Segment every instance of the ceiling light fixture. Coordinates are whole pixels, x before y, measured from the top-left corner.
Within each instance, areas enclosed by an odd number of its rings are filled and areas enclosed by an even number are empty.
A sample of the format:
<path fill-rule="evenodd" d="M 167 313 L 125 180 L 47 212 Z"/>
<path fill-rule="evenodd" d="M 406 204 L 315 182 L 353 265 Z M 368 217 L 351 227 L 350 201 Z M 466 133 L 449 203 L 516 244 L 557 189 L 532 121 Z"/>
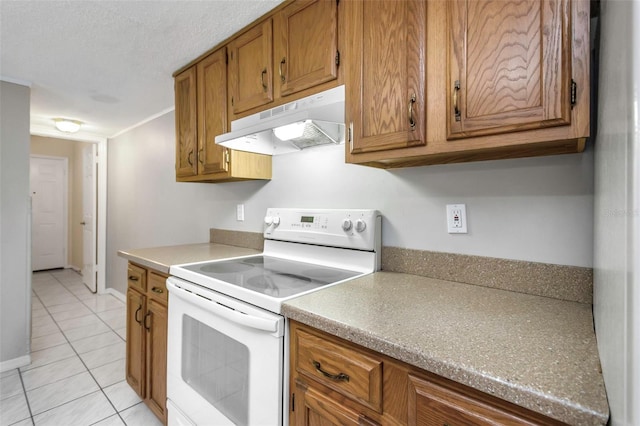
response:
<path fill-rule="evenodd" d="M 77 120 L 66 119 L 62 118 L 54 118 L 55 126 L 59 131 L 67 133 L 74 133 L 78 131 L 83 123 Z"/>

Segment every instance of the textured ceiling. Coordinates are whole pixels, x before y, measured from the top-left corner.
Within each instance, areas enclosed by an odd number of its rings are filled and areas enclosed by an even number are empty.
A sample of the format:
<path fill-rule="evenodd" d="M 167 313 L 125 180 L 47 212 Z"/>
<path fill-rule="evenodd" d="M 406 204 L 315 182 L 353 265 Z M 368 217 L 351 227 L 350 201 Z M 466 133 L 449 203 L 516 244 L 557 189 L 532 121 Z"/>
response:
<path fill-rule="evenodd" d="M 100 137 L 110 137 L 146 119 L 174 107 L 172 73 L 277 5 L 282 0 L 201 0 L 152 0 L 103 0 L 45 0 L 0 0 L 0 79 L 31 84 L 31 129 L 53 129 L 53 117 L 73 118 L 86 123 L 82 130 L 85 134 Z"/>

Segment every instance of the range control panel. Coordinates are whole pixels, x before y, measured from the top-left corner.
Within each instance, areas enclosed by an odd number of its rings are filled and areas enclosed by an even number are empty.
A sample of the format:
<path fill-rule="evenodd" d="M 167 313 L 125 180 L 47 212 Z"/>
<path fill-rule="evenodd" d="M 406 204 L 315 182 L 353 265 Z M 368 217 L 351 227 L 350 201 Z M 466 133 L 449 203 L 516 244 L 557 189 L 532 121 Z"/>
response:
<path fill-rule="evenodd" d="M 373 251 L 379 247 L 381 227 L 381 216 L 377 210 L 359 209 L 298 209 L 268 208 L 264 220 L 264 238 L 269 239 L 296 242 Z"/>

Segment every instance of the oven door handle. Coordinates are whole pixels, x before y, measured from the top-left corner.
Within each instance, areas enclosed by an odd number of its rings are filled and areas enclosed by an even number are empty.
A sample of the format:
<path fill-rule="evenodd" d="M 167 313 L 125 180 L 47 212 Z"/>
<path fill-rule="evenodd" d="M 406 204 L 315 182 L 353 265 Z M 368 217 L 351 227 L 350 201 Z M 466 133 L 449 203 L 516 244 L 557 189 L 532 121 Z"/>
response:
<path fill-rule="evenodd" d="M 235 323 L 251 328 L 269 332 L 274 332 L 278 331 L 278 321 L 271 320 L 247 314 L 221 304 L 209 297 L 191 292 L 183 289 L 175 285 L 171 280 L 167 280 L 166 284 L 174 294 L 189 303 L 197 306 Z"/>

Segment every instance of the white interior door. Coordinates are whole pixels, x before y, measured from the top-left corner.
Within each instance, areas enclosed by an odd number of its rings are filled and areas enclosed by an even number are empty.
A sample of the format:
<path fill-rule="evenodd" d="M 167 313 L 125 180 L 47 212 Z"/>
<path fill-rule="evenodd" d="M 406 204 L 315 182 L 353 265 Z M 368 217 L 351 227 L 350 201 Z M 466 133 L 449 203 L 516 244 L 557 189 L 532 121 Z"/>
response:
<path fill-rule="evenodd" d="M 32 156 L 30 160 L 30 181 L 32 197 L 32 270 L 34 271 L 66 267 L 67 262 L 67 199 L 68 193 L 67 170 L 68 164 L 66 158 L 44 157 Z"/>
<path fill-rule="evenodd" d="M 96 225 L 95 221 L 96 217 L 95 213 L 96 205 L 96 147 L 94 143 L 83 148 L 82 163 L 83 176 L 83 191 L 82 195 L 83 205 L 83 215 L 82 219 L 83 231 L 83 254 L 82 277 L 83 282 L 92 292 L 96 292 Z"/>

